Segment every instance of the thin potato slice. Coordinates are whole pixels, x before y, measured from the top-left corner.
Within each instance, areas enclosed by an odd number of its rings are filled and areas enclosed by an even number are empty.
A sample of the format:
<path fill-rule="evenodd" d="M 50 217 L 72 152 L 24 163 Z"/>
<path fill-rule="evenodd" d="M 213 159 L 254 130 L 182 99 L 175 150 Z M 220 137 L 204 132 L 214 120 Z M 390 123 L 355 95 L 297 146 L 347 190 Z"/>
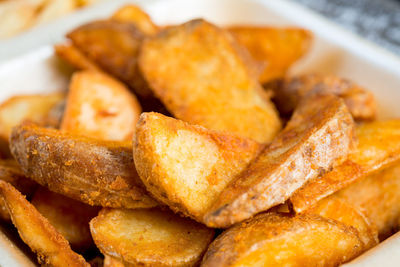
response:
<path fill-rule="evenodd" d="M 134 148 L 134 161 L 140 177 L 148 190 L 159 200 L 170 206 L 173 210 L 181 212 L 199 221 L 221 192 L 233 178 L 245 168 L 257 155 L 261 150 L 263 146 L 249 139 L 240 138 L 230 134 L 211 131 L 200 126 L 190 125 L 184 122 L 156 113 L 143 113 L 137 126 Z"/>
<path fill-rule="evenodd" d="M 90 232 L 89 225 L 90 220 L 97 215 L 99 208 L 90 206 L 56 193 L 49 191 L 42 187 L 35 192 L 31 202 L 35 207 L 54 227 L 70 244 L 73 249 L 84 252 L 87 249 L 94 245 Z"/>
<path fill-rule="evenodd" d="M 301 98 L 312 92 L 327 92 L 332 93 L 342 98 L 346 104 L 354 118 L 358 120 L 371 120 L 375 118 L 376 114 L 376 103 L 374 95 L 372 93 L 351 81 L 331 75 L 308 74 L 306 75 L 296 77 L 286 78 L 275 83 L 270 86 L 274 92 L 274 100 L 280 112 L 285 115 L 289 114 L 295 109 Z"/>
<path fill-rule="evenodd" d="M 235 178 L 220 195 L 204 219 L 208 226 L 217 227 L 226 227 L 250 217 L 255 214 L 285 202 L 297 190 L 309 180 L 317 177 L 322 173 L 343 162 L 346 158 L 352 146 L 354 123 L 352 118 L 341 98 L 331 95 L 321 95 L 317 94 L 304 99 L 299 105 L 286 127 L 268 147 L 251 163 L 247 169 Z"/>
<path fill-rule="evenodd" d="M 83 71 L 74 74 L 70 84 L 65 111 L 60 129 L 67 132 L 79 134 L 98 139 L 116 141 L 131 141 L 141 112 L 141 107 L 135 96 L 123 84 L 104 73 L 92 71 Z"/>
<path fill-rule="evenodd" d="M 301 214 L 294 217 L 277 213 L 262 213 L 245 222 L 236 225 L 222 233 L 211 245 L 205 255 L 202 262 L 202 267 L 217 266 L 224 266 L 228 267 L 241 266 L 337 266 L 344 262 L 351 260 L 362 252 L 363 245 L 354 228 L 345 225 L 341 223 L 314 215 Z"/>
<path fill-rule="evenodd" d="M 81 26 L 68 34 L 67 37 L 71 39 L 73 44 L 86 56 L 101 68 L 127 84 L 139 95 L 144 97 L 148 97 L 152 95 L 137 68 L 137 58 L 140 46 L 145 35 L 133 24 L 121 22 L 113 20 L 97 21 Z"/>
<path fill-rule="evenodd" d="M 101 69 L 92 61 L 80 51 L 77 47 L 72 44 L 67 43 L 65 44 L 58 44 L 54 46 L 55 52 L 57 56 L 58 56 L 65 61 L 75 68 L 79 70 L 86 70 L 101 71 Z"/>
<path fill-rule="evenodd" d="M 356 148 L 349 154 L 347 161 L 322 176 L 312 180 L 300 189 L 292 196 L 290 200 L 295 211 L 300 212 L 304 211 L 325 197 L 349 185 L 358 179 L 396 163 L 400 158 L 400 120 L 389 120 L 387 121 L 378 121 L 364 124 L 356 127 L 356 134 L 358 141 Z"/>
<path fill-rule="evenodd" d="M 259 79 L 260 83 L 264 83 L 275 79 L 284 77 L 291 65 L 304 56 L 311 46 L 312 34 L 306 30 L 298 28 L 278 28 L 254 26 L 234 26 L 228 28 L 241 45 L 248 49 L 253 58 L 262 63 L 266 66 Z"/>
<path fill-rule="evenodd" d="M 179 26 L 168 27 L 155 36 L 144 40 L 139 57 L 139 67 L 144 77 L 155 94 L 175 117 L 189 123 L 201 125 L 210 129 L 228 131 L 243 137 L 251 138 L 259 142 L 268 142 L 280 131 L 281 125 L 277 112 L 248 66 L 242 56 L 242 52 L 231 35 L 227 32 L 203 20 L 193 20 Z"/>
<path fill-rule="evenodd" d="M 62 267 L 66 266 L 70 267 L 75 266 L 90 266 L 84 259 L 83 257 L 72 251 L 66 239 L 35 209 L 33 205 L 28 202 L 21 193 L 9 184 L 3 181 L 0 181 L 0 194 L 4 199 L 11 217 L 13 223 L 17 229 L 21 238 L 37 255 L 39 263 L 45 265 Z"/>
<path fill-rule="evenodd" d="M 91 205 L 131 208 L 156 206 L 156 202 L 148 195 L 136 172 L 133 161 L 131 142 L 117 142 L 105 141 L 67 134 L 54 129 L 49 129 L 27 124 L 14 128 L 11 138 L 11 152 L 20 165 L 26 175 L 43 186 L 48 187 L 51 191 L 56 192 Z"/>
<path fill-rule="evenodd" d="M 201 257 L 207 248 L 213 237 L 214 231 L 189 219 L 180 217 L 168 210 L 152 209 L 138 209 L 134 210 L 114 209 L 103 209 L 98 216 L 93 219 L 90 223 L 91 231 L 95 242 L 101 252 L 132 265 L 137 266 L 193 266 L 200 261 Z"/>
<path fill-rule="evenodd" d="M 114 20 L 127 23 L 131 23 L 133 24 L 144 33 L 148 35 L 152 35 L 156 34 L 159 30 L 158 26 L 154 24 L 149 15 L 140 8 L 138 6 L 130 4 L 122 7 L 118 10 L 112 15 L 111 19 Z"/>

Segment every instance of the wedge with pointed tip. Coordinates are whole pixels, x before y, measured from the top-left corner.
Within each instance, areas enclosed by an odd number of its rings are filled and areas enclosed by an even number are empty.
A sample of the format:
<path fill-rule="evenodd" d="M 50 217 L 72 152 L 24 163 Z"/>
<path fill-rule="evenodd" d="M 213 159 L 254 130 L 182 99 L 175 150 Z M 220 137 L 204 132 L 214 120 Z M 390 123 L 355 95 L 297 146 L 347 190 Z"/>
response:
<path fill-rule="evenodd" d="M 64 44 L 58 44 L 54 46 L 55 54 L 66 62 L 68 63 L 75 68 L 79 70 L 88 70 L 101 71 L 101 69 L 92 61 L 86 56 L 74 45 L 70 43 L 66 43 Z"/>

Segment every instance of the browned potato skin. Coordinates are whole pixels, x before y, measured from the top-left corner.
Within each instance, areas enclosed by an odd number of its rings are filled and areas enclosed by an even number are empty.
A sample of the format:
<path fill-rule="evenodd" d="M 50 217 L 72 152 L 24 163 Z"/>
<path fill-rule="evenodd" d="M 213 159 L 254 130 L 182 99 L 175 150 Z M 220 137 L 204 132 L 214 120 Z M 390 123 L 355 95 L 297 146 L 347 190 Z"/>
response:
<path fill-rule="evenodd" d="M 192 125 L 157 113 L 143 113 L 137 125 L 136 136 L 134 144 L 134 161 L 140 177 L 148 190 L 160 201 L 166 204 L 175 211 L 183 213 L 201 222 L 204 214 L 216 199 L 220 193 L 234 177 L 247 167 L 250 161 L 255 158 L 264 146 L 252 140 L 238 137 L 227 133 L 212 131 L 196 125 Z"/>
<path fill-rule="evenodd" d="M 130 23 L 126 23 L 113 20 L 108 20 L 104 21 L 95 21 L 79 27 L 68 34 L 67 37 L 72 40 L 73 45 L 77 47 L 80 51 L 97 65 L 107 72 L 126 83 L 139 95 L 143 97 L 148 97 L 152 95 L 137 68 L 137 58 L 140 46 L 145 35 L 134 25 Z"/>
<path fill-rule="evenodd" d="M 107 255 L 105 255 L 104 258 L 104 263 L 103 267 L 124 267 L 128 265 L 119 260 Z"/>
<path fill-rule="evenodd" d="M 66 267 L 77 266 L 90 266 L 84 259 L 83 257 L 72 251 L 66 239 L 37 211 L 34 206 L 27 201 L 24 196 L 9 184 L 3 181 L 0 181 L 0 194 L 4 199 L 11 217 L 13 223 L 17 229 L 21 238 L 37 255 L 39 263 L 44 265 L 51 266 Z"/>
<path fill-rule="evenodd" d="M 64 44 L 58 44 L 54 46 L 55 52 L 56 55 L 68 63 L 75 68 L 79 70 L 86 70 L 101 71 L 101 69 L 92 61 L 86 56 L 74 45 L 70 43 L 66 43 Z"/>
<path fill-rule="evenodd" d="M 345 79 L 332 75 L 307 74 L 302 76 L 290 77 L 280 80 L 272 84 L 266 86 L 267 89 L 272 87 L 274 94 L 274 101 L 277 105 L 278 110 L 283 114 L 286 115 L 290 114 L 298 104 L 301 98 L 312 92 L 328 92 L 336 95 L 342 98 L 353 116 L 355 120 L 373 120 L 376 115 L 376 101 L 373 94 L 350 80 Z"/>
<path fill-rule="evenodd" d="M 356 127 L 356 135 L 358 142 L 354 150 L 349 154 L 348 158 L 342 165 L 338 166 L 331 171 L 322 176 L 310 181 L 295 193 L 290 199 L 290 201 L 295 212 L 300 212 L 304 211 L 325 197 L 351 184 L 355 181 L 366 176 L 396 163 L 400 158 L 400 120 L 388 120 L 386 121 L 377 121 L 363 124 Z"/>
<path fill-rule="evenodd" d="M 133 210 L 113 209 L 103 209 L 90 223 L 90 227 L 95 243 L 103 254 L 113 257 L 127 266 L 194 266 L 200 261 L 203 254 L 212 240 L 214 235 L 214 231 L 206 227 L 187 218 L 183 218 L 166 209 L 164 210 L 156 208 L 152 209 L 137 209 Z"/>
<path fill-rule="evenodd" d="M 51 191 L 56 192 L 91 205 L 132 208 L 143 207 L 151 207 L 157 204 L 147 193 L 136 172 L 133 161 L 131 142 L 119 142 L 103 141 L 69 134 L 53 129 L 42 128 L 31 124 L 25 124 L 14 128 L 11 137 L 11 152 L 20 165 L 26 175 L 43 186 L 48 187 Z"/>
<path fill-rule="evenodd" d="M 265 83 L 272 80 L 284 77 L 287 71 L 293 64 L 307 53 L 312 43 L 312 35 L 309 31 L 299 28 L 278 28 L 255 26 L 233 26 L 228 28 L 241 45 L 243 45 L 250 53 L 253 58 L 262 63 L 265 67 L 259 78 L 260 83 Z"/>
<path fill-rule="evenodd" d="M 144 77 L 155 94 L 164 104 L 174 117 L 193 124 L 197 124 L 213 130 L 229 131 L 242 137 L 250 138 L 262 143 L 269 142 L 277 134 L 281 127 L 281 123 L 274 106 L 260 86 L 254 73 L 253 67 L 249 65 L 250 57 L 245 49 L 238 45 L 233 37 L 227 32 L 203 20 L 193 20 L 181 25 L 169 27 L 161 31 L 155 36 L 144 40 L 139 57 L 139 67 Z"/>
<path fill-rule="evenodd" d="M 89 225 L 90 220 L 98 214 L 99 208 L 90 206 L 83 203 L 53 192 L 52 192 L 42 187 L 36 191 L 32 199 L 31 203 L 54 227 L 70 244 L 74 250 L 83 252 L 94 245 L 90 232 Z"/>
<path fill-rule="evenodd" d="M 127 23 L 131 23 L 134 25 L 144 33 L 148 35 L 152 35 L 156 34 L 159 30 L 158 26 L 154 24 L 149 15 L 142 10 L 142 9 L 135 5 L 130 4 L 124 6 L 118 10 L 112 15 L 111 19 L 114 20 Z"/>
<path fill-rule="evenodd" d="M 262 213 L 242 223 L 236 225 L 222 233 L 210 246 L 203 259 L 202 267 L 215 266 L 224 266 L 228 267 L 239 266 L 337 266 L 359 255 L 362 251 L 363 245 L 355 229 L 336 221 L 309 214 L 302 214 L 293 216 L 277 213 Z"/>
<path fill-rule="evenodd" d="M 316 94 L 305 99 L 300 103 L 293 116 L 285 128 L 263 152 L 239 175 L 224 190 L 204 218 L 205 223 L 211 227 L 224 228 L 248 218 L 255 214 L 285 202 L 292 194 L 309 180 L 318 177 L 322 173 L 343 162 L 352 146 L 354 125 L 353 120 L 345 105 L 341 99 L 333 95 L 320 95 Z"/>

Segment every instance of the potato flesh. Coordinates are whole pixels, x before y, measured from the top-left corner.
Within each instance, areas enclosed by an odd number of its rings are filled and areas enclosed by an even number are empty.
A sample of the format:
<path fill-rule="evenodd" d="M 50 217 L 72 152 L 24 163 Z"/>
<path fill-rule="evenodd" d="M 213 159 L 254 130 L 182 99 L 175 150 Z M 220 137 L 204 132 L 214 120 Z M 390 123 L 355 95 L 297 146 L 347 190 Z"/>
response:
<path fill-rule="evenodd" d="M 192 266 L 201 259 L 203 253 L 211 241 L 214 233 L 212 229 L 209 229 L 202 225 L 188 219 L 180 217 L 168 210 L 152 209 L 138 209 L 134 210 L 112 209 L 103 209 L 98 216 L 93 219 L 90 224 L 92 235 L 96 244 L 101 251 L 105 254 L 128 263 L 146 266 Z"/>
<path fill-rule="evenodd" d="M 252 73 L 241 54 L 248 51 L 240 50 L 235 41 L 227 32 L 203 20 L 193 20 L 179 26 L 168 27 L 155 36 L 147 39 L 143 43 L 139 57 L 139 67 L 144 77 L 155 94 L 175 117 L 189 123 L 201 125 L 210 129 L 228 131 L 243 137 L 251 138 L 259 142 L 269 142 L 280 131 L 281 124 L 275 108 L 263 91 L 256 78 Z"/>
<path fill-rule="evenodd" d="M 227 227 L 248 218 L 257 213 L 283 203 L 298 189 L 308 181 L 319 176 L 321 172 L 328 170 L 344 161 L 352 145 L 354 123 L 350 114 L 341 99 L 332 95 L 315 95 L 304 99 L 285 128 L 274 140 L 254 161 L 250 163 L 249 167 L 239 175 L 225 188 L 204 218 L 205 223 L 212 227 Z"/>

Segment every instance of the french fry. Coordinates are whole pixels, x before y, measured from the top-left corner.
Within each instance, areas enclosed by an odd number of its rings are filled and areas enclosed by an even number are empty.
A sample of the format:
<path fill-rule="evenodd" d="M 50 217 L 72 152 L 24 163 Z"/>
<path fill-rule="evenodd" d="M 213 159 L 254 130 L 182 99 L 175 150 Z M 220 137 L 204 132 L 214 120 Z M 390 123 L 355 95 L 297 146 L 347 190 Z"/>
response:
<path fill-rule="evenodd" d="M 44 24 L 49 22 L 60 17 L 69 13 L 75 10 L 77 7 L 75 0 L 53 0 L 49 1 L 45 1 L 45 4 L 40 10 L 36 16 L 34 21 L 36 25 Z"/>
<path fill-rule="evenodd" d="M 298 28 L 278 28 L 255 26 L 234 26 L 228 28 L 241 45 L 243 45 L 257 61 L 261 62 L 265 65 L 265 69 L 260 76 L 259 80 L 262 84 L 275 79 L 284 77 L 288 69 L 308 51 L 311 45 L 312 35 L 310 31 Z"/>
<path fill-rule="evenodd" d="M 104 141 L 63 133 L 59 130 L 42 128 L 31 124 L 16 126 L 11 136 L 10 150 L 26 175 L 41 185 L 48 188 L 52 191 L 86 203 L 90 205 L 131 208 L 144 207 L 151 207 L 157 204 L 147 193 L 136 172 L 133 161 L 131 142 L 120 142 Z"/>
<path fill-rule="evenodd" d="M 189 219 L 180 217 L 168 210 L 152 209 L 138 209 L 134 210 L 114 209 L 103 209 L 90 223 L 90 227 L 95 243 L 103 254 L 111 256 L 120 261 L 126 262 L 131 265 L 150 266 L 193 266 L 201 260 L 201 257 L 211 242 L 214 235 L 214 231 Z"/>
<path fill-rule="evenodd" d="M 247 169 L 240 174 L 225 188 L 204 218 L 206 226 L 222 228 L 227 227 L 284 202 L 298 189 L 308 181 L 319 176 L 320 174 L 341 163 L 345 160 L 352 146 L 354 124 L 351 116 L 342 100 L 333 95 L 322 95 L 316 94 L 304 99 L 299 105 L 285 128 L 263 152 L 251 163 Z"/>
<path fill-rule="evenodd" d="M 156 113 L 143 113 L 137 126 L 136 137 L 134 144 L 134 161 L 139 175 L 148 190 L 160 201 L 168 205 L 176 212 L 181 212 L 199 221 L 221 192 L 234 177 L 242 171 L 261 150 L 263 146 L 254 141 L 234 136 L 227 133 L 222 133 L 209 130 L 200 126 L 190 125 L 184 122 Z"/>
<path fill-rule="evenodd" d="M 141 107 L 135 96 L 123 84 L 104 73 L 92 71 L 83 71 L 74 74 L 71 81 L 62 123 L 60 128 L 62 131 L 79 134 L 94 138 L 105 140 L 124 141 L 131 141 L 141 112 Z"/>
<path fill-rule="evenodd" d="M 203 20 L 193 20 L 179 26 L 168 27 L 155 36 L 147 39 L 143 43 L 139 57 L 139 67 L 144 77 L 155 94 L 175 117 L 189 123 L 201 125 L 210 129 L 228 131 L 243 137 L 251 138 L 259 142 L 265 143 L 270 141 L 280 130 L 281 124 L 275 108 L 261 88 L 257 80 L 243 58 L 241 49 L 229 33 Z"/>
<path fill-rule="evenodd" d="M 228 267 L 239 266 L 337 266 L 359 255 L 362 251 L 363 245 L 355 229 L 338 222 L 315 215 L 303 214 L 293 216 L 276 213 L 262 213 L 245 222 L 236 225 L 222 233 L 211 245 L 205 255 L 202 262 L 202 267 L 215 266 L 224 266 Z"/>
<path fill-rule="evenodd" d="M 377 121 L 363 124 L 356 127 L 356 134 L 358 141 L 355 149 L 349 154 L 348 159 L 342 165 L 338 166 L 331 171 L 311 181 L 298 190 L 294 194 L 290 199 L 293 208 L 296 212 L 300 212 L 304 211 L 325 197 L 351 184 L 355 181 L 370 174 L 396 163 L 400 158 L 400 120 L 388 120 L 386 121 Z"/>
<path fill-rule="evenodd" d="M 64 44 L 58 44 L 54 46 L 55 51 L 56 55 L 68 63 L 75 68 L 79 70 L 86 70 L 101 71 L 101 69 L 92 61 L 80 51 L 77 47 L 72 44 L 68 43 Z"/>
<path fill-rule="evenodd" d="M 369 91 L 365 89 L 353 82 L 333 75 L 328 75 L 308 74 L 308 75 L 286 78 L 265 86 L 267 88 L 271 88 L 274 93 L 274 100 L 281 114 L 288 115 L 295 109 L 301 98 L 314 91 L 321 92 L 327 92 L 332 93 L 342 98 L 346 104 L 354 118 L 358 120 L 371 120 L 375 118 L 376 114 L 376 103 L 374 95 Z"/>
<path fill-rule="evenodd" d="M 34 206 L 27 201 L 22 194 L 9 184 L 3 181 L 0 181 L 0 194 L 5 201 L 13 223 L 18 230 L 19 234 L 22 239 L 37 255 L 39 263 L 44 265 L 61 267 L 68 266 L 70 267 L 75 266 L 79 267 L 84 266 L 90 266 L 84 259 L 83 257 L 72 251 L 67 241 L 34 207 Z"/>
<path fill-rule="evenodd" d="M 97 215 L 99 208 L 90 206 L 59 194 L 54 193 L 42 187 L 35 192 L 31 202 L 31 203 L 49 222 L 69 243 L 74 250 L 81 251 L 83 252 L 94 245 L 90 232 L 89 225 L 89 221 Z"/>

